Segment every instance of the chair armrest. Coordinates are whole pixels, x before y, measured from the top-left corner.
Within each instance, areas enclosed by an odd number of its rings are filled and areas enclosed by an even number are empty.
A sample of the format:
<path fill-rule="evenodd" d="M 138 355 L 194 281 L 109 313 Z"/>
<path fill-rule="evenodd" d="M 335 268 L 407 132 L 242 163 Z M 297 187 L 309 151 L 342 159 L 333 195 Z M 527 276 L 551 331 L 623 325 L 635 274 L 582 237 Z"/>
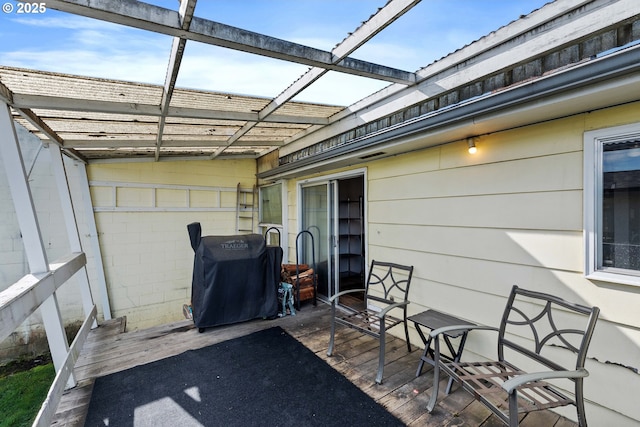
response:
<path fill-rule="evenodd" d="M 527 383 L 541 380 L 562 378 L 566 379 L 587 377 L 589 373 L 586 369 L 582 368 L 581 369 L 569 371 L 546 371 L 524 374 L 517 376 L 506 381 L 502 384 L 502 388 L 510 394 L 520 386 Z"/>
<path fill-rule="evenodd" d="M 404 301 L 402 302 L 394 303 L 387 306 L 382 310 L 380 312 L 376 312 L 375 315 L 379 318 L 383 318 L 392 309 L 405 306 L 409 304 L 409 301 Z"/>
<path fill-rule="evenodd" d="M 461 331 L 482 330 L 486 330 L 499 331 L 499 329 L 494 327 L 486 326 L 471 324 L 462 324 L 458 325 L 450 325 L 435 329 L 429 334 L 433 338 L 435 338 L 439 335 L 449 332 L 454 331 Z"/>
<path fill-rule="evenodd" d="M 329 298 L 328 302 L 332 303 L 340 296 L 352 293 L 362 292 L 366 292 L 366 289 L 351 289 L 349 290 L 341 291 Z"/>

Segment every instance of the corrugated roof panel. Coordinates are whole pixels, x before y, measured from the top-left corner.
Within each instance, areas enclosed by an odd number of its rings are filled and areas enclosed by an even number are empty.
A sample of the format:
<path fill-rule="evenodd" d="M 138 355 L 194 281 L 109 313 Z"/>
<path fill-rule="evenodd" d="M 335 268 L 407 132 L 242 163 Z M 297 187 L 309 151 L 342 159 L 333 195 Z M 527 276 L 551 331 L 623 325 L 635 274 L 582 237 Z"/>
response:
<path fill-rule="evenodd" d="M 33 112 L 43 119 L 51 118 L 58 119 L 89 121 L 99 121 L 132 122 L 159 123 L 159 116 L 122 114 L 81 111 L 61 110 L 39 109 L 34 109 Z"/>
<path fill-rule="evenodd" d="M 73 148 L 88 159 L 155 156 L 160 120 L 160 104 L 163 90 L 161 86 L 85 77 L 0 66 L 0 80 L 19 101 L 16 107 L 29 109 L 61 139 L 64 147 Z M 176 108 L 181 117 L 166 116 L 162 131 L 160 156 L 191 155 L 256 156 L 284 145 L 286 140 L 310 127 L 305 118 L 326 118 L 344 109 L 341 107 L 290 101 L 275 111 L 273 117 L 288 116 L 287 123 L 260 122 L 229 145 L 229 140 L 253 118 L 272 101 L 266 98 L 184 89 L 174 89 L 170 113 Z M 40 129 L 14 109 L 12 113 L 15 120 L 44 141 L 49 139 Z M 197 116 L 207 116 L 219 118 L 201 118 Z M 216 151 L 224 147 L 223 153 Z M 190 114 L 196 117 L 184 117 Z"/>
<path fill-rule="evenodd" d="M 139 133 L 152 134 L 156 134 L 158 130 L 158 123 L 133 122 L 129 121 L 124 122 L 110 121 L 74 120 L 45 119 L 46 124 L 57 133 L 75 132 L 93 134 L 91 133 L 116 134 L 135 134 Z"/>
<path fill-rule="evenodd" d="M 24 127 L 31 132 L 38 131 L 38 129 L 28 121 L 20 116 L 18 115 L 19 116 L 14 116 L 14 120 L 22 126 Z"/>
<path fill-rule="evenodd" d="M 256 113 L 261 110 L 269 103 L 269 99 L 247 97 L 238 95 L 180 89 L 175 89 L 170 105 L 172 107 L 193 108 L 218 111 L 227 111 L 249 113 Z"/>
<path fill-rule="evenodd" d="M 38 95 L 97 101 L 105 101 L 154 105 L 159 105 L 161 99 L 163 88 L 159 86 L 86 77 L 82 77 L 56 73 L 11 68 L 7 67 L 0 67 L 0 81 L 5 85 L 15 94 Z"/>
<path fill-rule="evenodd" d="M 209 119 L 193 118 L 171 117 L 166 117 L 166 124 L 194 124 L 198 125 L 221 126 L 231 126 L 239 128 L 243 126 L 247 122 L 238 120 L 225 120 Z"/>
<path fill-rule="evenodd" d="M 320 117 L 327 118 L 343 110 L 346 107 L 338 106 L 334 106 L 318 104 L 311 104 L 296 102 L 287 102 L 277 110 L 277 115 L 291 115 L 307 117 Z"/>
<path fill-rule="evenodd" d="M 289 137 L 298 133 L 302 129 L 296 128 L 269 128 L 258 126 L 256 126 L 246 133 L 243 137 L 264 137 L 264 136 L 277 138 L 282 139 Z"/>
<path fill-rule="evenodd" d="M 241 126 L 212 125 L 208 124 L 194 124 L 190 125 L 184 124 L 165 124 L 163 135 L 167 136 L 175 134 L 192 135 L 199 135 L 216 136 L 228 138 L 232 136 Z"/>

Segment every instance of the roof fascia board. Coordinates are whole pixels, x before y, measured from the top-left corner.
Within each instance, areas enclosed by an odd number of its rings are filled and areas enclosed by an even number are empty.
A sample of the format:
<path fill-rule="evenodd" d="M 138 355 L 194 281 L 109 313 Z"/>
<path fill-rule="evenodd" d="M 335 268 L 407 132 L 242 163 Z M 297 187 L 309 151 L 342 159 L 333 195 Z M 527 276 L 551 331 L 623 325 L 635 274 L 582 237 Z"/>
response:
<path fill-rule="evenodd" d="M 637 16 L 639 12 L 637 0 L 597 0 L 589 2 L 574 0 L 569 0 L 562 8 L 556 8 L 554 3 L 545 6 L 527 17 L 501 28 L 491 38 L 484 38 L 419 71 L 420 82 L 413 86 L 391 85 L 330 117 L 331 125 L 318 130 L 308 129 L 284 141 L 285 145 L 280 151 L 281 157 L 318 142 L 340 134 L 365 123 L 385 116 L 412 104 L 422 102 L 459 86 L 498 72 L 512 65 L 524 63 L 531 59 L 586 37 L 598 31 Z M 581 7 L 587 8 L 591 12 L 605 8 L 607 13 L 584 13 L 578 16 L 571 15 L 571 11 Z M 552 25 L 544 31 L 536 31 L 543 24 Z M 522 38 L 531 31 L 530 37 L 522 42 L 517 37 Z M 510 32 L 515 27 L 515 35 Z"/>
<path fill-rule="evenodd" d="M 120 0 L 116 2 L 109 0 L 51 0 L 46 2 L 48 8 L 92 18 L 209 44 L 273 58 L 370 78 L 409 85 L 415 83 L 417 77 L 414 73 L 350 58 L 334 63 L 334 55 L 329 52 L 230 26 L 202 18 L 193 17 L 189 30 L 182 29 L 178 12 L 138 1 L 130 0 Z"/>
<path fill-rule="evenodd" d="M 532 106 L 542 108 L 556 97 L 560 97 L 565 93 L 593 92 L 595 86 L 611 81 L 622 83 L 624 78 L 632 76 L 636 84 L 640 78 L 640 44 L 612 55 L 538 80 L 442 111 L 430 114 L 385 130 L 350 144 L 292 163 L 280 166 L 271 170 L 258 174 L 259 179 L 278 179 L 299 176 L 321 167 L 329 168 L 342 158 L 353 158 L 372 150 L 376 151 L 392 144 L 401 144 L 414 136 L 440 132 L 456 126 L 467 126 L 505 112 L 512 114 L 526 114 L 526 110 Z M 451 141 L 441 141 L 441 144 Z"/>

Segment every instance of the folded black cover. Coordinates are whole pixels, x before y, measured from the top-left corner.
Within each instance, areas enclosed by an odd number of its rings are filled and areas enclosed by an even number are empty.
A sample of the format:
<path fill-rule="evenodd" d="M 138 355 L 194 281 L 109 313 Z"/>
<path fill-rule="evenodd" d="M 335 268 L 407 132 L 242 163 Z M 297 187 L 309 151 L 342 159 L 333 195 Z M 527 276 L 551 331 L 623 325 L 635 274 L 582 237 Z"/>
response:
<path fill-rule="evenodd" d="M 188 226 L 192 246 L 196 245 L 194 263 L 192 285 L 192 301 L 193 317 L 196 327 L 202 328 L 235 323 L 260 318 L 271 318 L 277 315 L 277 286 L 275 270 L 279 276 L 280 266 L 267 263 L 281 263 L 281 247 L 267 249 L 264 238 L 259 234 L 224 236 L 200 236 L 200 228 L 193 223 Z"/>

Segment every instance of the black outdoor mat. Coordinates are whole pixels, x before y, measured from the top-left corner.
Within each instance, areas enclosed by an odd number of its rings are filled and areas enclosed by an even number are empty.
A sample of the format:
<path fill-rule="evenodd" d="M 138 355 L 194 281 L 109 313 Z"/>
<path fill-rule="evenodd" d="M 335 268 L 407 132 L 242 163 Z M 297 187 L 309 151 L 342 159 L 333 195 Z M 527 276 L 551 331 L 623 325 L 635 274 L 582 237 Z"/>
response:
<path fill-rule="evenodd" d="M 279 327 L 275 327 L 201 349 L 188 351 L 182 354 L 96 379 L 87 416 L 85 426 L 155 426 L 309 426 L 400 426 L 404 424 L 330 366 Z"/>

